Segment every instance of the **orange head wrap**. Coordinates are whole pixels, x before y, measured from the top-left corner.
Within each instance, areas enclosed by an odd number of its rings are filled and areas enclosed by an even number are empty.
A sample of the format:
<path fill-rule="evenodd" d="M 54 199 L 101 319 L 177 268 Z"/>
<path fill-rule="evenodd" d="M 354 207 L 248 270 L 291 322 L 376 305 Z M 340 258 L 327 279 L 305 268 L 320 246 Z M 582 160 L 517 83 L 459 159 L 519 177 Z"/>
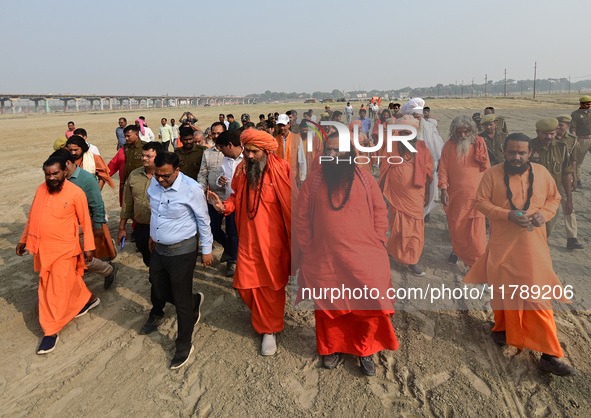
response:
<path fill-rule="evenodd" d="M 277 140 L 273 136 L 266 132 L 254 129 L 247 129 L 242 132 L 240 139 L 244 146 L 251 144 L 263 150 L 270 151 L 275 151 L 278 147 Z"/>

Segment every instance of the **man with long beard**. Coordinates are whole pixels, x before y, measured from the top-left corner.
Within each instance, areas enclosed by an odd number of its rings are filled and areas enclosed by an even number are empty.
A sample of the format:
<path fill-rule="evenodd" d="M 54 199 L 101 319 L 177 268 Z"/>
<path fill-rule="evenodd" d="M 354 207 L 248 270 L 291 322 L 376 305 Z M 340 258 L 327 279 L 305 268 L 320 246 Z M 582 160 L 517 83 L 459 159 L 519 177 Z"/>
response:
<path fill-rule="evenodd" d="M 551 174 L 541 165 L 528 162 L 533 150 L 530 139 L 522 133 L 513 133 L 508 136 L 504 145 L 505 162 L 495 166 L 485 172 L 477 191 L 476 206 L 490 221 L 490 238 L 485 252 L 478 260 L 463 280 L 467 283 L 487 283 L 491 288 L 491 306 L 494 312 L 495 325 L 492 329 L 492 339 L 499 345 L 509 344 L 520 349 L 524 347 L 543 353 L 538 365 L 541 370 L 558 375 L 576 375 L 575 369 L 558 359 L 564 354 L 557 338 L 551 299 L 546 299 L 540 292 L 536 297 L 534 287 L 554 289 L 549 297 L 564 302 L 568 302 L 561 284 L 554 271 L 547 241 L 545 223 L 555 215 L 560 202 L 560 196 Z M 523 291 L 513 297 L 510 292 L 516 287 Z"/>
<path fill-rule="evenodd" d="M 232 193 L 227 201 L 223 202 L 212 192 L 208 192 L 208 199 L 215 209 L 227 215 L 234 212 L 239 239 L 238 254 L 233 284 L 243 300 L 252 312 L 251 319 L 255 331 L 262 335 L 261 355 L 273 355 L 276 351 L 276 334 L 284 329 L 285 289 L 290 273 L 291 255 L 291 194 L 292 186 L 290 164 L 273 153 L 278 147 L 277 141 L 268 133 L 254 129 L 248 129 L 243 132 L 240 138 L 244 148 L 243 153 L 244 159 L 237 167 L 231 185 Z"/>
<path fill-rule="evenodd" d="M 352 289 L 370 288 L 379 290 L 385 296 L 391 285 L 389 261 L 386 249 L 386 232 L 388 227 L 387 210 L 379 186 L 371 174 L 354 163 L 355 152 L 339 152 L 338 132 L 329 136 L 320 170 L 315 170 L 303 184 L 299 194 L 294 217 L 294 229 L 297 233 L 297 242 L 302 251 L 300 270 L 300 290 L 309 289 L 317 296 L 320 289 L 339 289 L 343 286 Z M 334 301 L 312 296 L 315 300 L 316 335 L 318 353 L 323 356 L 323 368 L 332 369 L 339 365 L 343 353 L 359 356 L 362 373 L 368 376 L 376 375 L 373 354 L 384 349 L 397 350 L 398 344 L 389 316 L 393 314 L 391 300 L 356 300 L 349 297 Z"/>
<path fill-rule="evenodd" d="M 19 243 L 16 248 L 17 255 L 22 256 L 27 248 L 34 256 L 34 269 L 39 272 L 39 321 L 45 334 L 36 354 L 45 354 L 53 351 L 58 340 L 58 332 L 75 317 L 83 315 L 99 304 L 100 300 L 88 290 L 82 278 L 85 267 L 84 261 L 89 262 L 93 257 L 95 247 L 91 222 L 86 197 L 81 188 L 66 180 L 66 163 L 62 158 L 50 157 L 43 165 L 46 181 L 38 188 L 29 213 L 28 220 Z M 78 236 L 79 227 L 81 225 L 85 236 L 83 253 Z"/>
<path fill-rule="evenodd" d="M 97 155 L 89 151 L 89 146 L 81 136 L 73 135 L 68 140 L 66 143 L 66 148 L 71 152 L 75 159 L 75 163 L 81 168 L 93 175 L 96 176 L 101 190 L 106 182 L 110 187 L 115 188 L 114 184 L 109 174 L 109 170 L 107 165 L 100 155 Z"/>
<path fill-rule="evenodd" d="M 445 209 L 453 249 L 448 259 L 449 264 L 456 264 L 458 256 L 470 268 L 484 252 L 486 245 L 486 224 L 484 215 L 476 210 L 474 201 L 477 189 L 484 171 L 490 167 L 486 145 L 481 137 L 477 136 L 476 126 L 469 116 L 458 116 L 451 122 L 449 138 L 443 148 L 439 168 L 439 179 L 438 186 L 441 191 L 441 201 Z"/>
<path fill-rule="evenodd" d="M 433 169 L 433 159 L 424 141 L 418 141 L 416 137 L 409 142 L 418 151 L 414 153 L 410 152 L 402 142 L 398 142 L 398 146 L 393 148 L 389 157 L 392 162 L 399 160 L 399 164 L 382 163 L 380 167 L 380 187 L 390 207 L 390 236 L 387 246 L 388 253 L 399 263 L 408 265 L 408 269 L 416 276 L 426 275 L 418 265 L 424 244 L 424 208 L 430 200 L 429 193 Z M 398 124 L 408 125 L 417 128 L 420 121 L 411 116 L 404 116 L 398 120 Z M 412 134 L 410 130 L 403 130 L 398 133 L 405 136 Z"/>

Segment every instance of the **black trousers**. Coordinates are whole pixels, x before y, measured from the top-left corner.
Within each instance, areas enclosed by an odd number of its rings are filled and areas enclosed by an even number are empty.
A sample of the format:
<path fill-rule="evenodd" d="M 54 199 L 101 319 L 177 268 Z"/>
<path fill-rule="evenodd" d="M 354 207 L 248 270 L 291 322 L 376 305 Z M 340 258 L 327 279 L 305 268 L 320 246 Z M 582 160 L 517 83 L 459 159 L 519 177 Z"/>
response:
<path fill-rule="evenodd" d="M 152 286 L 151 299 L 153 307 L 150 313 L 151 316 L 163 317 L 166 302 L 174 304 L 176 309 L 178 326 L 176 345 L 177 353 L 190 350 L 195 318 L 194 313 L 194 300 L 192 292 L 193 273 L 195 268 L 197 257 L 196 251 L 185 254 L 170 256 L 163 256 L 155 250 L 151 256 L 149 275 Z"/>
<path fill-rule="evenodd" d="M 217 212 L 212 205 L 208 204 L 208 208 L 210 219 L 210 224 L 213 237 L 215 241 L 222 245 L 229 258 L 227 262 L 236 263 L 238 248 L 238 237 L 235 219 L 235 214 L 233 213 L 225 217 L 226 223 L 226 232 L 223 231 L 222 227 L 222 223 L 224 219 L 224 215 Z"/>
<path fill-rule="evenodd" d="M 149 248 L 150 228 L 150 224 L 144 224 L 136 223 L 135 230 L 136 247 L 142 255 L 143 260 L 144 264 L 148 267 L 150 266 L 150 262 L 151 254 Z"/>

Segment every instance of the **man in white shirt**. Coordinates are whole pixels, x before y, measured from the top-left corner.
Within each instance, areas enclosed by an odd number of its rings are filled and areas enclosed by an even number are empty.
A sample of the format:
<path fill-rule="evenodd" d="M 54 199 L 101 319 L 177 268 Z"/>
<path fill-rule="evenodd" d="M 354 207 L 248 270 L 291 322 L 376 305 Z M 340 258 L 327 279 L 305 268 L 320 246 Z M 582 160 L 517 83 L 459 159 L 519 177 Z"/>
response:
<path fill-rule="evenodd" d="M 220 113 L 219 116 L 219 122 L 223 123 L 225 126 L 227 131 L 229 128 L 230 123 L 226 120 L 225 119 L 225 115 L 222 113 Z"/>
<path fill-rule="evenodd" d="M 89 147 L 89 151 L 94 154 L 100 156 L 100 153 L 98 149 L 95 145 L 88 143 L 87 138 L 87 131 L 82 128 L 78 128 L 74 130 L 74 134 L 72 135 L 77 135 L 82 137 L 85 140 Z"/>
<path fill-rule="evenodd" d="M 140 130 L 139 134 L 140 140 L 144 142 L 148 142 L 155 141 L 155 136 L 153 132 L 145 123 L 142 119 L 139 118 L 135 120 L 135 124 Z"/>
<path fill-rule="evenodd" d="M 240 137 L 236 131 L 224 131 L 216 138 L 216 148 L 220 150 L 224 155 L 222 162 L 222 174 L 216 179 L 216 184 L 221 187 L 225 187 L 226 195 L 228 197 L 234 192 L 231 187 L 232 180 L 237 167 L 243 159 L 243 148 L 241 144 Z M 228 248 L 225 249 L 228 257 L 226 277 L 234 277 L 238 248 L 238 237 L 234 213 L 230 213 L 226 218 L 226 232 L 228 240 Z"/>
<path fill-rule="evenodd" d="M 351 106 L 350 102 L 347 102 L 347 104 L 345 108 L 345 113 L 347 121 L 347 124 L 349 124 L 352 122 L 352 118 L 354 111 L 353 107 Z"/>
<path fill-rule="evenodd" d="M 168 149 L 170 142 L 173 138 L 173 133 L 172 128 L 171 126 L 167 124 L 167 119 L 162 117 L 161 121 L 161 125 L 159 128 L 159 139 L 160 141 L 163 145 L 165 151 L 168 151 Z"/>

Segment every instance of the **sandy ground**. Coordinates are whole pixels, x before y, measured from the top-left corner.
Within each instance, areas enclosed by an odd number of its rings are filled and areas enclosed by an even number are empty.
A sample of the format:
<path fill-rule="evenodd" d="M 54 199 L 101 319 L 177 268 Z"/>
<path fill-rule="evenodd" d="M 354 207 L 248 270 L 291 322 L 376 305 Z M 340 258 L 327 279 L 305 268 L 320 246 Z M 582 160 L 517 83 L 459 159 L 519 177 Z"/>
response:
<path fill-rule="evenodd" d="M 195 353 L 187 366 L 175 372 L 167 369 L 175 347 L 176 321 L 173 307 L 167 306 L 167 319 L 159 331 L 145 337 L 137 334 L 150 309 L 148 274 L 131 242 L 116 259 L 120 266 L 118 278 L 112 289 L 103 291 L 103 278 L 91 274 L 84 278 L 89 288 L 101 298 L 101 305 L 89 314 L 70 323 L 62 330 L 56 351 L 43 357 L 34 354 L 43 334 L 38 322 L 37 292 L 38 282 L 31 256 L 17 257 L 14 250 L 21 234 L 36 187 L 43 181 L 41 164 L 50 153 L 53 141 L 65 131 L 68 119 L 88 130 L 90 142 L 98 146 L 107 162 L 115 153 L 114 129 L 121 114 L 131 120 L 142 113 L 156 132 L 161 116 L 178 118 L 183 110 L 157 109 L 136 111 L 43 115 L 7 115 L 0 117 L 1 153 L 0 184 L 2 220 L 0 224 L 0 351 L 4 356 L 0 366 L 0 415 L 9 416 L 226 416 L 265 415 L 376 416 L 380 415 L 445 417 L 458 416 L 588 416 L 591 406 L 590 353 L 591 317 L 588 311 L 556 311 L 557 330 L 566 358 L 580 372 L 576 377 L 562 378 L 547 375 L 537 370 L 537 353 L 496 346 L 488 335 L 493 321 L 491 311 L 398 311 L 392 319 L 401 347 L 395 352 L 385 351 L 376 356 L 377 376 L 369 379 L 361 374 L 356 358 L 347 355 L 345 363 L 332 371 L 321 369 L 321 359 L 316 352 L 313 312 L 286 308 L 286 329 L 278 336 L 279 352 L 269 359 L 258 354 L 260 339 L 251 328 L 249 311 L 232 290 L 231 281 L 224 277 L 225 266 L 216 261 L 212 269 L 195 268 L 194 287 L 205 294 L 202 318 L 194 334 Z M 569 112 L 576 108 L 576 97 L 550 96 L 544 101 L 513 99 L 436 100 L 430 103 L 444 139 L 451 119 L 461 113 L 471 114 L 491 103 L 505 117 L 510 130 L 533 134 L 533 125 L 539 117 Z M 579 223 L 579 240 L 587 245 L 587 249 L 574 252 L 567 251 L 562 217 L 549 241 L 555 269 L 563 281 L 576 284 L 587 282 L 591 266 L 590 239 L 591 158 L 586 159 L 582 179 L 587 188 L 575 193 L 574 204 Z M 430 278 L 452 285 L 459 285 L 463 276 L 462 266 L 450 266 L 445 261 L 451 249 L 443 210 L 438 206 L 426 228 L 426 243 L 421 262 Z M 192 109 L 204 127 L 216 120 L 219 111 L 237 116 L 246 111 L 256 120 L 260 113 L 290 108 L 288 104 Z M 116 234 L 119 212 L 117 192 L 106 187 L 103 194 L 108 211 L 111 233 Z M 400 267 L 392 266 L 393 282 L 410 283 L 417 280 Z M 222 251 L 216 247 L 214 253 L 218 259 Z M 528 107 L 523 112 L 510 109 Z M 334 102 L 333 110 L 343 106 Z M 321 105 L 313 105 L 319 114 Z"/>

